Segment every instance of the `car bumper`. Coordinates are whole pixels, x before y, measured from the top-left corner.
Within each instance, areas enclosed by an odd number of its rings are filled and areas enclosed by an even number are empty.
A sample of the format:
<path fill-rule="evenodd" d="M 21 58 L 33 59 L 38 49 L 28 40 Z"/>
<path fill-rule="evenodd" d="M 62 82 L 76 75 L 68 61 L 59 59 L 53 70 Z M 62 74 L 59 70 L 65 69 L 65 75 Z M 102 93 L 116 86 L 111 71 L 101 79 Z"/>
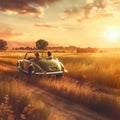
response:
<path fill-rule="evenodd" d="M 63 71 L 59 71 L 55 72 L 37 72 L 34 74 L 39 75 L 54 75 L 67 73 L 67 70 Z"/>

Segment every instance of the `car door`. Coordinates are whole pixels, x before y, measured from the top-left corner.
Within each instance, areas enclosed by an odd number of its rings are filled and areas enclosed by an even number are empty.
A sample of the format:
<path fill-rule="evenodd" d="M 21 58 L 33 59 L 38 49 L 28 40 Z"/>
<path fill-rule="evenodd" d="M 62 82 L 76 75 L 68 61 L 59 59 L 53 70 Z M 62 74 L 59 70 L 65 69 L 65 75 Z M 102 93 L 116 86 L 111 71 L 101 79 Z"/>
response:
<path fill-rule="evenodd" d="M 29 67 L 31 63 L 30 58 L 31 58 L 30 53 L 26 53 L 26 54 L 23 60 L 23 70 L 26 72 L 28 72 Z"/>
<path fill-rule="evenodd" d="M 31 62 L 29 61 L 31 60 L 24 59 L 23 62 L 23 67 L 24 71 L 26 71 L 27 72 Z"/>

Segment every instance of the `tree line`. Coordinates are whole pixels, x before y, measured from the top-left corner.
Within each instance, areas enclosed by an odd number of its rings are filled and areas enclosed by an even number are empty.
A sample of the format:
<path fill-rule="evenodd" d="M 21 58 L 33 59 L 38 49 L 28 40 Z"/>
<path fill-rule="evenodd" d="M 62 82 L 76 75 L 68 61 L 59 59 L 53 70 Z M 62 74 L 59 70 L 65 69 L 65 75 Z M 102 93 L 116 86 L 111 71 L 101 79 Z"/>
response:
<path fill-rule="evenodd" d="M 7 48 L 7 42 L 5 40 L 1 39 L 0 40 L 0 50 L 6 50 Z"/>
<path fill-rule="evenodd" d="M 37 50 L 35 49 L 43 50 L 47 49 L 48 44 L 49 44 L 46 40 L 40 39 L 41 40 L 37 40 L 35 44 L 36 46 L 37 47 L 32 47 L 34 48 L 28 46 L 26 47 L 20 47 L 19 49 L 24 50 Z M 7 41 L 6 41 L 2 39 L 0 39 L 0 49 L 1 51 L 4 50 L 8 49 L 7 45 Z M 14 48 L 14 50 L 16 50 L 19 48 Z"/>

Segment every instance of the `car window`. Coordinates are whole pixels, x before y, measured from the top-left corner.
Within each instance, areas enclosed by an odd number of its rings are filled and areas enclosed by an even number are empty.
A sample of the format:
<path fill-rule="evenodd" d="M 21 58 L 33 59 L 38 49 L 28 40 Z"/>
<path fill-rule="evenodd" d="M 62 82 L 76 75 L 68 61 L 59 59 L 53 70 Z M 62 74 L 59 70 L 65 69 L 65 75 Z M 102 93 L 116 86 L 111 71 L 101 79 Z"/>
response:
<path fill-rule="evenodd" d="M 42 58 L 46 58 L 47 57 L 47 53 L 46 52 L 42 52 L 40 53 Z"/>
<path fill-rule="evenodd" d="M 35 57 L 34 53 L 27 53 L 26 59 L 31 59 Z"/>
<path fill-rule="evenodd" d="M 35 53 L 34 52 L 32 53 L 27 53 L 27 57 L 26 55 L 25 59 L 29 59 L 27 60 L 34 58 L 35 58 Z M 47 57 L 47 53 L 45 52 L 39 52 L 40 59 L 41 58 L 46 58 Z"/>

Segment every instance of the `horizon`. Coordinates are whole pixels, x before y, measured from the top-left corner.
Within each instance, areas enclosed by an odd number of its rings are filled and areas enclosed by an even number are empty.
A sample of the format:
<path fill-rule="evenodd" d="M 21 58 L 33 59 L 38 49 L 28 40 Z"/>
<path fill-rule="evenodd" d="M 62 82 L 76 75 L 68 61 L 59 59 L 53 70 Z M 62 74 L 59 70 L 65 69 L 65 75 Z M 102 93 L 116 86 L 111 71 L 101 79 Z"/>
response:
<path fill-rule="evenodd" d="M 47 49 L 50 48 L 56 49 L 59 48 L 67 49 L 71 48 L 72 50 L 72 48 L 77 49 L 96 49 L 100 50 L 101 49 L 102 50 L 107 49 L 105 50 L 109 49 L 107 50 L 112 49 L 118 49 L 119 51 L 120 47 L 108 47 L 104 48 L 100 47 L 89 47 L 91 46 L 85 47 L 73 46 L 69 45 L 71 46 L 58 46 L 60 45 L 56 46 L 58 45 L 54 46 L 49 46 L 48 44 Z M 24 48 L 24 49 L 28 47 L 31 48 L 36 48 L 36 46 L 19 46 L 21 47 L 17 46 L 19 47 L 16 47 L 8 48 L 8 46 L 6 50 L 18 49 L 23 48 Z M 38 48 L 38 50 L 39 50 L 39 49 Z"/>
<path fill-rule="evenodd" d="M 42 39 L 47 40 L 50 45 L 57 46 L 74 46 L 86 48 L 86 47 L 99 48 L 120 48 L 120 25 L 119 21 L 120 17 L 120 0 L 68 0 L 47 0 L 43 1 L 39 0 L 32 0 L 32 2 L 22 0 L 20 4 L 17 0 L 14 3 L 9 0 L 5 0 L 4 2 L 0 0 L 0 16 L 1 20 L 0 25 L 1 28 L 0 33 L 0 39 L 4 39 L 8 43 L 8 47 L 10 48 L 17 47 L 23 47 L 27 46 L 34 47 L 37 40 Z"/>

